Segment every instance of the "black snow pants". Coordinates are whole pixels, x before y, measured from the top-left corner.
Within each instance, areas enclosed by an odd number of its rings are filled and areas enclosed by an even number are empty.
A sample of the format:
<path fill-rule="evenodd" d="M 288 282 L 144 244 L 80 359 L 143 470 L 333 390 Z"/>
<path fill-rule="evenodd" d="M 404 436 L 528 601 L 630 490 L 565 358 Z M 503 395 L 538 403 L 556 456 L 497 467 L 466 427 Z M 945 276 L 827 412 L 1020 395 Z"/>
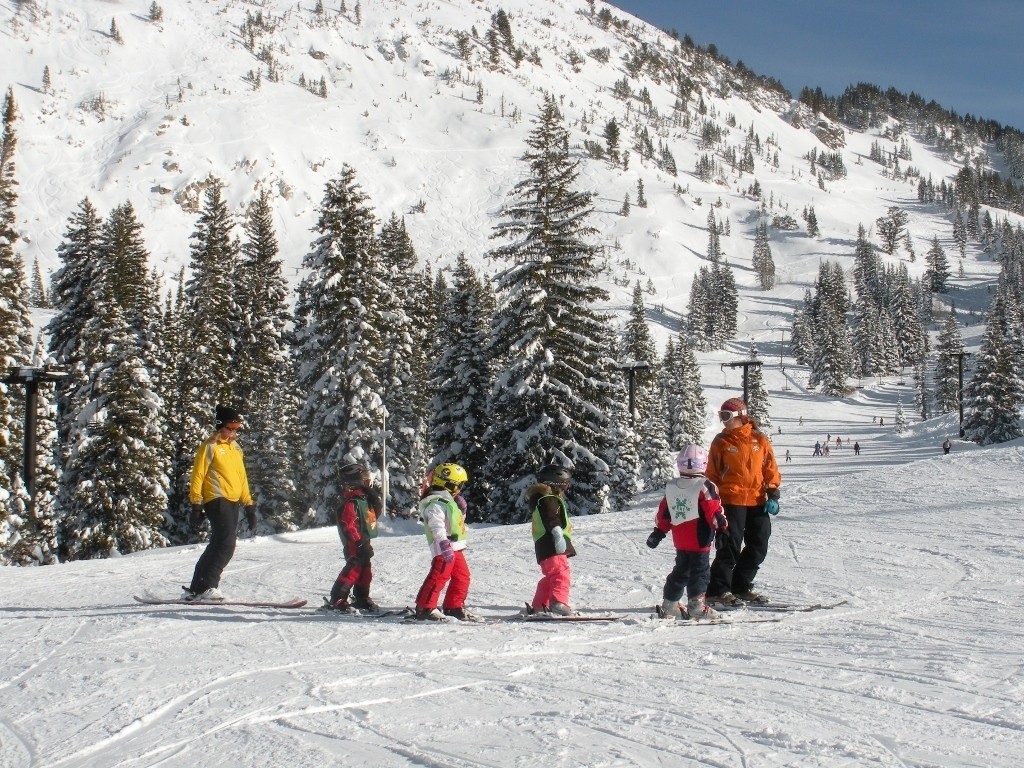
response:
<path fill-rule="evenodd" d="M 222 498 L 216 498 L 204 504 L 204 512 L 210 524 L 211 535 L 206 548 L 196 564 L 190 588 L 194 593 L 198 594 L 210 588 L 219 587 L 220 579 L 223 571 L 232 558 L 236 544 L 237 528 L 242 507 L 241 502 L 232 502 Z"/>
<path fill-rule="evenodd" d="M 747 506 L 724 505 L 724 510 L 729 524 L 728 531 L 720 534 L 725 539 L 717 552 L 711 567 L 710 583 L 707 592 L 710 597 L 728 592 L 742 592 L 751 589 L 760 565 L 766 559 L 771 531 L 771 519 L 763 505 Z"/>

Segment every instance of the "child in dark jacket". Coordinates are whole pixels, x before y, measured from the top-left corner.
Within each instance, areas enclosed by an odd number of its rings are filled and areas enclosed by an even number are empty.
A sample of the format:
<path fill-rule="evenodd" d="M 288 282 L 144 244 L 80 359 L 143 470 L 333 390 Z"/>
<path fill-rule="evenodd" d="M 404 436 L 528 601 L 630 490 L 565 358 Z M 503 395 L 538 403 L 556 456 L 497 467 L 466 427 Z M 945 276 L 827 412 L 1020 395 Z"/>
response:
<path fill-rule="evenodd" d="M 544 612 L 567 616 L 576 614 L 569 602 L 571 575 L 568 558 L 576 555 L 572 542 L 572 527 L 563 496 L 571 479 L 568 470 L 558 465 L 549 465 L 540 469 L 536 474 L 538 482 L 527 490 L 526 497 L 532 516 L 532 531 L 536 557 L 543 574 L 537 585 L 532 604 L 527 607 L 527 613 Z"/>
<path fill-rule="evenodd" d="M 719 498 L 717 487 L 703 475 L 707 465 L 707 455 L 702 447 L 690 444 L 684 447 L 676 459 L 680 477 L 667 483 L 665 497 L 661 502 L 656 517 L 656 526 L 647 539 L 647 546 L 653 549 L 664 539 L 670 530 L 676 550 L 675 566 L 667 578 L 663 591 L 663 603 L 658 609 L 659 616 L 680 619 L 716 619 L 720 614 L 705 603 L 705 594 L 710 578 L 710 549 L 717 530 L 725 530 L 728 526 Z M 685 609 L 679 604 L 685 591 L 689 598 Z"/>
<path fill-rule="evenodd" d="M 371 488 L 368 468 L 362 463 L 347 463 L 338 470 L 338 481 L 342 489 L 342 504 L 337 514 L 336 522 L 343 549 L 345 564 L 332 588 L 329 604 L 331 608 L 347 612 L 356 609 L 374 613 L 379 610 L 369 595 L 372 578 L 371 558 L 374 554 L 371 541 L 377 534 L 377 516 L 383 511 L 380 496 Z M 353 601 L 349 602 L 349 595 L 353 593 Z"/>

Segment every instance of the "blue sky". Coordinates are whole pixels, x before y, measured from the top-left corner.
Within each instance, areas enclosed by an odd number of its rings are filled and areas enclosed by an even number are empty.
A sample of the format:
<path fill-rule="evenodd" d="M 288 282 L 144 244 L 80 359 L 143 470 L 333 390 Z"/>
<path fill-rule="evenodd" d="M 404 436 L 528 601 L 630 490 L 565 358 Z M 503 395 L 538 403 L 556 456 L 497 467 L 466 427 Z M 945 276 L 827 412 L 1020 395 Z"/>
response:
<path fill-rule="evenodd" d="M 829 95 L 839 95 L 850 84 L 866 81 L 887 89 L 890 85 L 905 93 L 912 91 L 947 108 L 1024 129 L 1024 0 L 728 0 L 612 0 L 614 5 L 663 29 L 676 29 L 681 37 L 687 33 L 698 45 L 716 44 L 720 53 L 734 62 L 741 60 L 756 73 L 777 78 L 796 96 L 802 86 L 819 86 Z"/>

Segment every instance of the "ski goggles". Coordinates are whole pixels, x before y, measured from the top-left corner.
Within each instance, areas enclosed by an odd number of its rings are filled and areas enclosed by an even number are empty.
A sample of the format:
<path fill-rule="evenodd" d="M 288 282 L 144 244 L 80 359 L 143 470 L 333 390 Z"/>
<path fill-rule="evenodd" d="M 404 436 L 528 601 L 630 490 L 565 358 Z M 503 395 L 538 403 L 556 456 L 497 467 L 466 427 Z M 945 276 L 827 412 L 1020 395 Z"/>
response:
<path fill-rule="evenodd" d="M 737 411 L 721 410 L 718 415 L 721 421 L 726 422 L 734 418 L 746 415 L 746 410 Z"/>

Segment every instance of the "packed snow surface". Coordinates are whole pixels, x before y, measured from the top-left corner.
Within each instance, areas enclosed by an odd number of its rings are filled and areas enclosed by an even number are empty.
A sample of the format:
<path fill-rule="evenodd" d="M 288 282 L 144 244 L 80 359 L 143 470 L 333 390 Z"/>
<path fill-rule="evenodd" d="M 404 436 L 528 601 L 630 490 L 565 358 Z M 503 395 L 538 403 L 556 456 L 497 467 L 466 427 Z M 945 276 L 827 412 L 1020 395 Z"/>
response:
<path fill-rule="evenodd" d="M 202 549 L 194 546 L 42 568 L 6 569 L 0 590 L 3 661 L 0 682 L 0 765 L 9 766 L 561 766 L 1009 766 L 1018 764 L 1023 736 L 1024 580 L 1020 573 L 1023 445 L 980 449 L 957 441 L 953 418 L 929 421 L 898 437 L 889 426 L 899 386 L 883 382 L 842 403 L 792 392 L 776 396 L 775 447 L 785 460 L 782 508 L 758 585 L 778 601 L 847 603 L 831 610 L 787 615 L 779 623 L 675 626 L 649 618 L 673 559 L 668 541 L 653 551 L 644 546 L 658 498 L 649 494 L 624 511 L 576 519 L 573 601 L 584 612 L 610 612 L 622 618 L 609 624 L 419 624 L 339 618 L 315 610 L 340 568 L 338 537 L 332 528 L 242 541 L 221 585 L 231 597 L 265 599 L 305 596 L 310 605 L 297 610 L 137 605 L 132 593 L 176 595 Z M 474 575 L 468 606 L 487 618 L 509 617 L 531 596 L 538 573 L 527 526 L 473 526 L 467 558 Z M 374 595 L 383 606 L 409 606 L 429 565 L 425 538 L 411 521 L 392 521 L 376 543 Z M 849 447 L 812 459 L 812 444 L 830 434 L 862 445 L 859 458 Z M 947 433 L 954 437 L 953 451 L 944 457 L 939 445 Z"/>

